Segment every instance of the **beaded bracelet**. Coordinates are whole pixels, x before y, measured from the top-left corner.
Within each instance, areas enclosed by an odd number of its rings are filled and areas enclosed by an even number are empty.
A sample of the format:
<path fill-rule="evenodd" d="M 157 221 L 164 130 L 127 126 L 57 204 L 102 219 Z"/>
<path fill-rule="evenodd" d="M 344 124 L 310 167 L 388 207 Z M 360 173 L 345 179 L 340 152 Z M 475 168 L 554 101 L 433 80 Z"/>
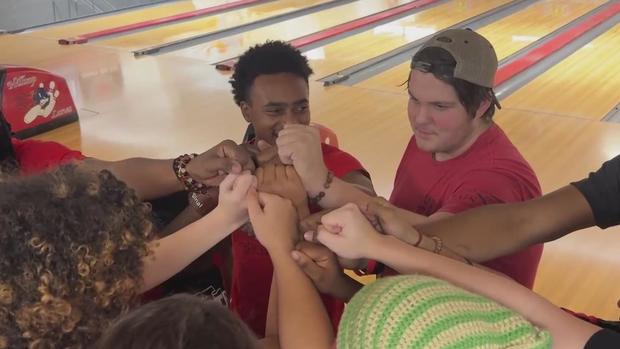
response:
<path fill-rule="evenodd" d="M 204 184 L 192 178 L 189 174 L 186 168 L 190 161 L 195 158 L 198 154 L 184 154 L 176 158 L 173 162 L 173 170 L 175 174 L 178 179 L 185 187 L 187 191 L 203 194 L 206 194 L 208 187 Z"/>
<path fill-rule="evenodd" d="M 326 194 L 325 191 L 321 191 L 315 196 L 309 199 L 309 204 L 312 205 L 316 205 L 323 199 Z M 323 186 L 325 190 L 329 189 L 333 180 L 334 176 L 332 172 L 328 171 L 327 175 L 326 180 Z"/>
<path fill-rule="evenodd" d="M 442 239 L 436 236 L 431 236 L 431 238 L 435 243 L 434 251 L 432 251 L 436 254 L 440 254 L 443 249 L 443 243 Z"/>

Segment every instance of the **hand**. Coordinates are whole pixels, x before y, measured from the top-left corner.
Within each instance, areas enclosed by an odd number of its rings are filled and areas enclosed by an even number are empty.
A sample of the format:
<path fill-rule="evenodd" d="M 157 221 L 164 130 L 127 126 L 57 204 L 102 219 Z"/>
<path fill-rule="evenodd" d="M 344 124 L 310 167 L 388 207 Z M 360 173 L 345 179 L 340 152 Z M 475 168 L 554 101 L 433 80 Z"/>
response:
<path fill-rule="evenodd" d="M 293 249 L 298 237 L 297 224 L 297 214 L 290 200 L 275 195 L 262 192 L 257 193 L 255 190 L 250 190 L 247 196 L 247 205 L 251 222 L 256 236 L 259 241 L 267 250 L 271 254 L 277 251 L 284 251 L 289 252 Z"/>
<path fill-rule="evenodd" d="M 188 163 L 187 170 L 191 177 L 209 186 L 218 186 L 229 173 L 238 174 L 245 170 L 254 171 L 254 164 L 248 151 L 230 140 L 225 140 L 209 150 L 199 155 Z"/>
<path fill-rule="evenodd" d="M 278 153 L 277 147 L 270 144 L 263 140 L 259 140 L 254 144 L 247 144 L 241 145 L 249 152 L 253 159 L 256 166 L 261 167 L 269 164 L 278 165 L 282 165 Z"/>
<path fill-rule="evenodd" d="M 300 232 L 316 232 L 321 224 L 321 220 L 323 216 L 333 211 L 333 209 L 326 209 L 308 216 L 300 221 Z M 364 260 L 354 259 L 350 259 L 338 257 L 338 261 L 340 265 L 344 268 L 349 269 L 362 269 L 367 262 Z M 311 239 L 315 239 L 314 233 Z"/>
<path fill-rule="evenodd" d="M 382 198 L 372 198 L 362 210 L 368 220 L 374 225 L 376 229 L 386 234 L 392 235 L 402 241 L 415 245 L 419 243 L 421 237 L 420 233 L 414 228 L 408 219 L 407 211 L 396 207 L 391 204 L 386 200 Z"/>
<path fill-rule="evenodd" d="M 305 241 L 297 243 L 296 250 L 292 252 L 292 256 L 299 266 L 313 282 L 316 287 L 320 292 L 336 296 L 342 294 L 342 289 L 347 277 L 344 273 L 335 254 L 325 246 Z"/>
<path fill-rule="evenodd" d="M 276 141 L 279 156 L 283 163 L 294 166 L 308 192 L 320 192 L 323 187 L 328 171 L 324 163 L 320 139 L 319 132 L 315 127 L 304 125 L 287 125 L 280 131 Z"/>
<path fill-rule="evenodd" d="M 299 177 L 292 166 L 277 165 L 269 164 L 257 169 L 256 173 L 258 188 L 259 191 L 277 195 L 290 200 L 296 208 L 307 206 L 307 195 Z"/>
<path fill-rule="evenodd" d="M 322 217 L 332 211 L 334 209 L 327 209 L 320 211 L 310 215 L 303 219 L 299 222 L 301 232 L 317 231 L 318 227 L 320 226 Z"/>
<path fill-rule="evenodd" d="M 341 208 L 337 209 L 322 217 L 322 224 L 319 228 L 316 235 L 317 240 L 341 257 L 351 259 L 357 259 L 370 257 L 370 254 L 379 241 L 381 234 L 376 231 L 360 211 L 356 205 L 352 204 L 347 204 Z M 305 239 L 312 238 L 312 233 L 305 233 Z"/>
<path fill-rule="evenodd" d="M 238 227 L 248 220 L 248 212 L 246 202 L 246 198 L 249 190 L 256 187 L 256 179 L 249 171 L 245 171 L 240 174 L 230 174 L 221 182 L 219 190 L 219 201 L 216 209 L 225 219 L 230 220 L 232 224 Z"/>

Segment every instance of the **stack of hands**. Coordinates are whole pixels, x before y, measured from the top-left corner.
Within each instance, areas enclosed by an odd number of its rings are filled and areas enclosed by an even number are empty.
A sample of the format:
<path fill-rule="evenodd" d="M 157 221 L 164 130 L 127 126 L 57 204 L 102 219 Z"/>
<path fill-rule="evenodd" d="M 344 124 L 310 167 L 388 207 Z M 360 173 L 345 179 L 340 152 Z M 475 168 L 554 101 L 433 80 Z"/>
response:
<path fill-rule="evenodd" d="M 276 146 L 261 141 L 253 145 L 239 145 L 231 141 L 225 141 L 192 160 L 187 167 L 191 176 L 212 187 L 206 196 L 217 215 L 232 220 L 233 224 L 239 226 L 246 224 L 245 231 L 251 231 L 271 255 L 285 253 L 289 254 L 313 281 L 321 292 L 336 295 L 340 285 L 348 278 L 342 268 L 357 269 L 364 265 L 364 258 L 370 257 L 373 247 L 387 234 L 398 237 L 410 235 L 414 229 L 400 209 L 394 207 L 382 198 L 371 198 L 361 206 L 349 204 L 337 209 L 320 211 L 311 215 L 308 206 L 308 187 L 322 186 L 327 170 L 323 161 L 319 137 L 316 129 L 310 126 L 296 125 L 287 127 L 280 132 Z"/>

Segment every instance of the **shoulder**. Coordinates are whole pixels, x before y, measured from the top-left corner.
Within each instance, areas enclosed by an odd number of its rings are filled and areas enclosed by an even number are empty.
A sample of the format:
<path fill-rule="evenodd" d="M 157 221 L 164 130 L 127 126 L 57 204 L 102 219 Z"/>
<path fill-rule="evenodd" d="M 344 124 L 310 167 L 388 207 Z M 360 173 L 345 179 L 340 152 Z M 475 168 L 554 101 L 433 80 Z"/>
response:
<path fill-rule="evenodd" d="M 323 143 L 321 144 L 324 162 L 329 170 L 333 172 L 335 176 L 341 178 L 352 172 L 357 171 L 367 174 L 367 173 L 360 161 L 352 155 L 336 147 Z"/>
<path fill-rule="evenodd" d="M 73 160 L 82 160 L 84 157 L 81 152 L 70 149 L 59 143 L 33 140 L 27 140 L 23 141 L 14 139 L 12 141 L 16 155 L 17 160 L 23 172 L 27 173 L 40 172 Z"/>

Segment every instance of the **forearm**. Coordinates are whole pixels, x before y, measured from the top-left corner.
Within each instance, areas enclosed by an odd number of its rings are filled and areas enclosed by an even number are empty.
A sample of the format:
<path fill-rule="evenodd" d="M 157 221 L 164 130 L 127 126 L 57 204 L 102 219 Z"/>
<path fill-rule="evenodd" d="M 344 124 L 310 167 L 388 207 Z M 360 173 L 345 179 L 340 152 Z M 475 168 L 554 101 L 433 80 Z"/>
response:
<path fill-rule="evenodd" d="M 356 280 L 345 274 L 342 279 L 342 283 L 337 288 L 336 286 L 335 292 L 331 295 L 345 302 L 349 302 L 350 300 L 364 285 Z"/>
<path fill-rule="evenodd" d="M 277 308 L 279 339 L 280 345 L 285 349 L 294 348 L 329 349 L 334 341 L 334 336 L 330 320 L 318 293 L 312 282 L 296 264 L 288 251 L 270 252 L 274 267 L 277 297 Z"/>
<path fill-rule="evenodd" d="M 184 189 L 183 185 L 177 179 L 172 168 L 173 159 L 169 159 L 161 160 L 157 159 L 137 158 L 132 158 L 118 161 L 103 161 L 95 159 L 86 159 L 85 165 L 97 170 L 108 170 L 118 178 L 135 190 L 137 195 L 143 200 L 148 200 L 158 198 Z"/>
<path fill-rule="evenodd" d="M 509 279 L 423 250 L 410 246 L 392 237 L 381 237 L 372 257 L 381 261 L 395 270 L 402 274 L 421 273 L 445 280 L 472 292 L 489 298 L 517 312 L 539 327 L 547 329 L 552 333 L 557 348 L 569 348 L 566 346 L 557 346 L 558 342 L 565 343 L 586 340 L 596 330 L 595 326 L 584 325 L 580 320 L 573 319 L 560 309 L 528 289 Z M 572 346 L 576 348 L 582 348 L 585 341 L 580 346 Z M 571 340 L 562 337 L 570 336 Z"/>
<path fill-rule="evenodd" d="M 469 264 L 474 264 L 469 258 L 465 257 L 454 251 L 449 247 L 445 244 L 441 238 L 436 239 L 435 241 L 434 237 L 427 236 L 421 233 L 422 232 L 417 232 L 417 234 L 412 234 L 412 237 L 404 241 L 413 246 L 418 247 L 427 251 L 435 253 L 444 257 L 450 258 L 461 262 Z"/>
<path fill-rule="evenodd" d="M 371 197 L 369 194 L 357 187 L 357 185 L 349 183 L 338 178 L 334 178 L 328 189 L 323 188 L 324 183 L 308 187 L 307 189 L 309 197 L 314 198 L 321 192 L 325 192 L 325 196 L 318 202 L 324 209 L 336 208 L 340 207 L 348 203 L 363 204 L 367 202 Z"/>
<path fill-rule="evenodd" d="M 271 283 L 270 290 L 266 320 L 265 337 L 277 338 L 279 333 L 278 328 L 278 315 L 277 317 L 278 308 L 277 301 L 278 303 L 277 288 L 274 272 Z"/>
<path fill-rule="evenodd" d="M 518 250 L 529 246 L 529 241 L 522 239 L 518 233 L 524 223 L 521 219 L 520 213 L 514 210 L 507 210 L 505 205 L 489 205 L 471 210 L 445 219 L 414 226 L 417 230 L 427 236 L 437 236 L 441 238 L 445 245 L 456 253 L 475 261 L 486 261 Z"/>
<path fill-rule="evenodd" d="M 535 244 L 554 240 L 573 231 L 594 225 L 594 221 L 591 209 L 581 194 L 573 186 L 568 186 L 537 199 L 519 203 L 483 206 L 466 212 L 433 222 L 416 226 L 418 230 L 429 236 L 437 236 L 441 237 L 445 245 L 458 254 L 475 261 L 482 262 L 513 253 Z"/>
<path fill-rule="evenodd" d="M 167 225 L 159 232 L 159 236 L 167 236 L 171 234 L 202 218 L 202 217 L 196 210 L 189 206 L 188 206 L 179 214 Z"/>
<path fill-rule="evenodd" d="M 144 259 L 144 269 L 143 276 L 144 282 L 143 291 L 146 291 L 158 285 L 182 270 L 184 268 L 230 234 L 238 226 L 229 222 L 229 219 L 216 209 L 212 213 L 176 232 L 161 239 L 152 242 L 150 246 L 152 253 Z"/>
<path fill-rule="evenodd" d="M 277 287 L 274 274 L 272 278 L 267 312 L 265 333 L 265 337 L 259 341 L 259 349 L 280 349 L 279 341 L 278 320 L 277 313 L 278 309 L 277 304 Z"/>
<path fill-rule="evenodd" d="M 257 348 L 260 349 L 280 349 L 279 341 L 277 337 L 267 336 L 263 338 L 258 340 Z"/>
<path fill-rule="evenodd" d="M 305 202 L 301 203 L 295 205 L 296 210 L 299 221 L 301 221 L 311 215 L 310 210 L 308 205 L 307 200 Z"/>

